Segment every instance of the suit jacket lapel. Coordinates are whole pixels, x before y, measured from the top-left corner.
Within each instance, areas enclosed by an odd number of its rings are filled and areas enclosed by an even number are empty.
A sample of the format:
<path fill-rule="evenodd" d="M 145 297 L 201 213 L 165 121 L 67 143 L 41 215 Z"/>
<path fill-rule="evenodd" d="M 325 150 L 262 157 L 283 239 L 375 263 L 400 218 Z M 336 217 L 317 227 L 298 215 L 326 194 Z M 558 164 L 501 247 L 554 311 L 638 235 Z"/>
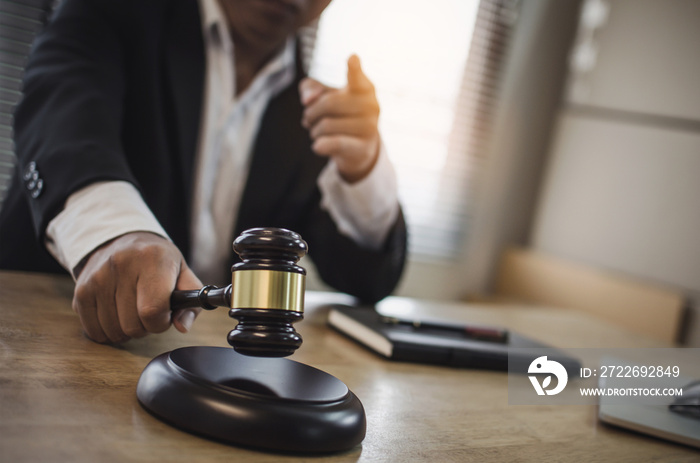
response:
<path fill-rule="evenodd" d="M 172 0 L 170 14 L 166 25 L 165 42 L 165 70 L 168 74 L 164 77 L 172 106 L 170 110 L 174 113 L 170 119 L 173 123 L 168 129 L 170 134 L 174 134 L 175 139 L 171 140 L 178 152 L 184 190 L 187 201 L 185 212 L 190 214 L 194 174 L 194 163 L 198 146 L 204 88 L 204 77 L 206 66 L 198 0 Z"/>
<path fill-rule="evenodd" d="M 284 201 L 291 185 L 295 178 L 305 156 L 309 156 L 310 144 L 308 132 L 301 127 L 301 117 L 303 109 L 299 99 L 298 84 L 303 76 L 302 68 L 297 64 L 297 75 L 293 83 L 270 102 L 261 122 L 256 141 L 247 183 L 244 192 L 237 222 L 237 234 L 249 227 L 268 226 L 279 226 L 276 221 L 280 215 L 279 209 Z"/>

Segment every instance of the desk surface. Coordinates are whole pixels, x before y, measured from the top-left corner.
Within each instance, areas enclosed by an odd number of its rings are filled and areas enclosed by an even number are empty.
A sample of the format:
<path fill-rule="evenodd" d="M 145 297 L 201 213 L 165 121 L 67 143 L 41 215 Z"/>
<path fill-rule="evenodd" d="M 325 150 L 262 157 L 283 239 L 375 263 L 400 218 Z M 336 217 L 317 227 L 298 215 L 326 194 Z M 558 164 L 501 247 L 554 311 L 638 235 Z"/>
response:
<path fill-rule="evenodd" d="M 120 348 L 96 344 L 83 337 L 77 317 L 71 310 L 73 284 L 68 278 L 0 271 L 0 462 L 40 461 L 101 462 L 149 461 L 270 462 L 310 460 L 302 457 L 271 454 L 210 441 L 169 427 L 143 410 L 136 400 L 135 387 L 141 371 L 154 356 L 178 347 L 193 345 L 227 346 L 225 336 L 234 324 L 224 310 L 202 313 L 190 334 L 184 336 L 174 330 L 132 341 Z M 337 462 L 414 461 L 446 462 L 485 461 L 699 461 L 699 451 L 600 424 L 593 406 L 508 406 L 506 373 L 429 366 L 385 361 L 326 327 L 324 301 L 343 296 L 311 292 L 307 297 L 306 319 L 296 325 L 305 342 L 292 358 L 324 370 L 344 381 L 363 402 L 368 420 L 367 436 L 361 445 L 348 452 L 312 460 Z M 443 311 L 466 320 L 503 325 L 560 347 L 660 347 L 579 313 L 541 308 L 467 306 L 452 304 L 438 306 Z M 417 313 L 425 309 L 425 304 L 409 302 Z"/>

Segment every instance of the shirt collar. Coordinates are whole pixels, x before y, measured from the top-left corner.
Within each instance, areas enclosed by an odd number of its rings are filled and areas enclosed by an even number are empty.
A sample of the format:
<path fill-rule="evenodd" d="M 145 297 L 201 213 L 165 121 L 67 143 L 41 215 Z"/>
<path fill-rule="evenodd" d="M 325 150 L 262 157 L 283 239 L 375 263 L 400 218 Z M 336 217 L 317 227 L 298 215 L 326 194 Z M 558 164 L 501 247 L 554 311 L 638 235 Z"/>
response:
<path fill-rule="evenodd" d="M 222 34 L 226 32 L 226 21 L 225 16 L 218 1 L 219 0 L 200 0 L 200 8 L 202 24 L 205 35 L 210 35 L 215 29 L 217 34 Z"/>

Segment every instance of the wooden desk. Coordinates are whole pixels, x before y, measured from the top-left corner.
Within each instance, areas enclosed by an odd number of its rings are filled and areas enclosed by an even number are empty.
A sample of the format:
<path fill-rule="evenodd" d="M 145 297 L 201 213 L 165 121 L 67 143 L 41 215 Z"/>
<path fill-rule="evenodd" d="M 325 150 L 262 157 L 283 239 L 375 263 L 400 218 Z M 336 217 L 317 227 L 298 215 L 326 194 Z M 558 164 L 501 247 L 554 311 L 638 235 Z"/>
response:
<path fill-rule="evenodd" d="M 135 388 L 142 369 L 155 355 L 186 345 L 226 345 L 225 336 L 233 324 L 224 310 L 202 313 L 190 335 L 182 335 L 174 330 L 127 343 L 122 349 L 96 344 L 83 337 L 77 317 L 71 310 L 72 282 L 67 278 L 30 274 L 0 272 L 0 462 L 126 462 L 131 461 L 204 462 L 365 461 L 409 462 L 522 461 L 700 461 L 699 451 L 599 424 L 594 406 L 508 406 L 506 373 L 435 367 L 385 361 L 324 326 L 326 313 L 319 305 L 333 295 L 311 293 L 307 298 L 307 318 L 296 326 L 306 341 L 293 358 L 333 374 L 346 383 L 364 403 L 368 421 L 367 435 L 361 446 L 345 453 L 318 458 L 271 454 L 221 444 L 174 429 L 146 413 L 136 401 Z M 659 346 L 577 313 L 543 309 L 467 307 L 447 304 L 441 309 L 473 321 L 501 324 L 562 347 L 606 346 L 610 347 Z M 425 310 L 419 303 L 413 310 Z"/>

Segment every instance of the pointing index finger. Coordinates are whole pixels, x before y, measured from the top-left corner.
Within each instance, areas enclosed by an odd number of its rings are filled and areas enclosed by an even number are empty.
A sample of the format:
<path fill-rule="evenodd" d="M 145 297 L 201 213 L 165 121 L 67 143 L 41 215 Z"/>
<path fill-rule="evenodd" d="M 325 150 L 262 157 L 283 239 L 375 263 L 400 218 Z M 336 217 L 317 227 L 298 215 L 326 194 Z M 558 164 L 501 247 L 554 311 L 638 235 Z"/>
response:
<path fill-rule="evenodd" d="M 353 53 L 348 60 L 348 68 L 347 75 L 348 89 L 352 92 L 366 92 L 375 89 L 372 83 L 364 73 L 362 69 L 359 57 Z"/>

